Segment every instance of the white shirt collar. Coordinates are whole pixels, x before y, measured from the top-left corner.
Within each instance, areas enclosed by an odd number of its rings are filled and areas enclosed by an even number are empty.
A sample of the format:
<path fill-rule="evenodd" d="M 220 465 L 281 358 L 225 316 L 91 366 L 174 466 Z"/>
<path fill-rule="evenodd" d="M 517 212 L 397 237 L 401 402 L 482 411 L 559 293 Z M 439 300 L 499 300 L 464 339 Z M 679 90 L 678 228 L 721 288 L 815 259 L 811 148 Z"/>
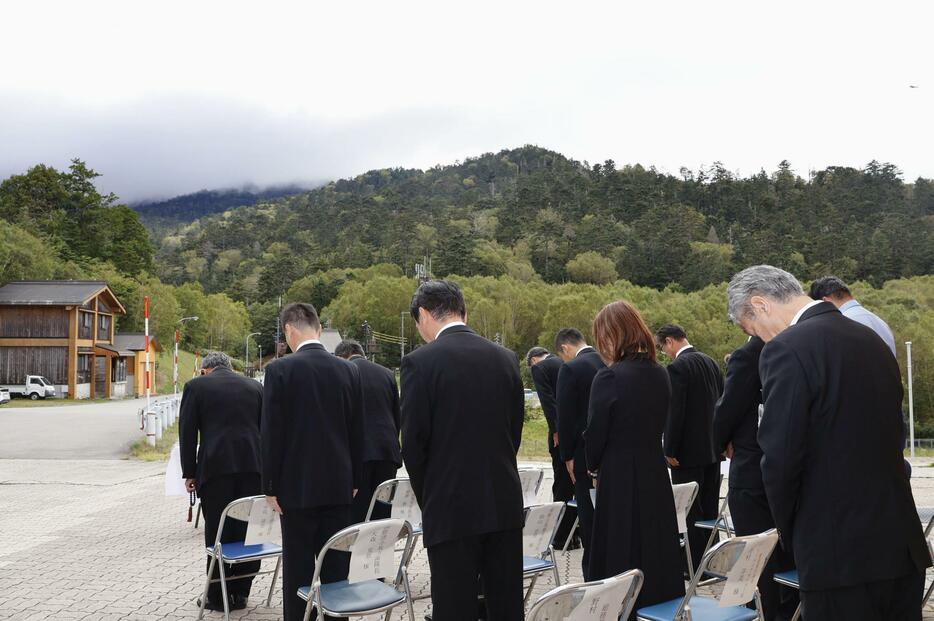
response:
<path fill-rule="evenodd" d="M 311 344 L 322 344 L 320 340 L 318 339 L 310 339 L 300 342 L 295 350 L 297 351 L 299 350 L 306 345 Z"/>
<path fill-rule="evenodd" d="M 440 336 L 442 332 L 451 327 L 458 326 L 464 326 L 467 324 L 462 321 L 454 321 L 446 324 L 439 329 L 435 336 L 435 340 Z"/>
<path fill-rule="evenodd" d="M 822 300 L 813 300 L 807 304 L 798 311 L 794 317 L 789 325 L 790 326 L 796 325 L 800 319 L 803 314 L 810 308 L 822 302 Z"/>
<path fill-rule="evenodd" d="M 687 344 L 678 350 L 675 354 L 675 358 L 676 358 L 683 352 L 687 349 L 691 348 L 694 346 L 690 344 Z"/>
<path fill-rule="evenodd" d="M 582 352 L 588 349 L 592 349 L 590 345 L 585 344 L 576 352 L 575 357 L 575 358 L 579 356 Z"/>

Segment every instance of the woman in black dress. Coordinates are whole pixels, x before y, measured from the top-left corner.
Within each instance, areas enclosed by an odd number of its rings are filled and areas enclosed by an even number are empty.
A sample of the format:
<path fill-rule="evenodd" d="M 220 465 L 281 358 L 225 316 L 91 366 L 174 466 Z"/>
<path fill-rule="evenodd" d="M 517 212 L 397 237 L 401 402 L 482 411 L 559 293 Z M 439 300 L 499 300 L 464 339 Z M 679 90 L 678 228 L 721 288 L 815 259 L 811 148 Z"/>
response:
<path fill-rule="evenodd" d="M 592 385 L 585 441 L 588 469 L 598 477 L 590 559 L 591 580 L 602 579 L 636 568 L 643 570 L 645 579 L 636 609 L 684 596 L 683 576 L 685 561 L 681 553 L 674 502 L 661 442 L 669 406 L 670 388 L 668 374 L 656 361 L 654 338 L 636 309 L 621 299 L 604 307 L 594 320 L 593 329 L 596 347 L 607 366 L 596 374 Z"/>

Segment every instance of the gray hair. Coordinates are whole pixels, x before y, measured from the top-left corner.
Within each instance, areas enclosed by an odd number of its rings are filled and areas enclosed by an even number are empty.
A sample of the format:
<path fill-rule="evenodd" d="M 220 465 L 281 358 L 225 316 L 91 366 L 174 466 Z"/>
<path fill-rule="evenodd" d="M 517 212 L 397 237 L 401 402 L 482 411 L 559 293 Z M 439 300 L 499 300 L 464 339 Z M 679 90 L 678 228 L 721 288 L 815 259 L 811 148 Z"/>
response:
<path fill-rule="evenodd" d="M 204 357 L 202 363 L 202 369 L 210 369 L 220 367 L 230 370 L 232 367 L 231 359 L 226 353 L 218 351 L 210 351 Z"/>
<path fill-rule="evenodd" d="M 804 295 L 801 284 L 791 273 L 776 267 L 768 265 L 757 265 L 745 269 L 734 275 L 727 288 L 728 316 L 731 321 L 736 323 L 751 314 L 750 298 L 756 295 L 766 297 L 780 303 L 789 302 L 793 297 Z"/>

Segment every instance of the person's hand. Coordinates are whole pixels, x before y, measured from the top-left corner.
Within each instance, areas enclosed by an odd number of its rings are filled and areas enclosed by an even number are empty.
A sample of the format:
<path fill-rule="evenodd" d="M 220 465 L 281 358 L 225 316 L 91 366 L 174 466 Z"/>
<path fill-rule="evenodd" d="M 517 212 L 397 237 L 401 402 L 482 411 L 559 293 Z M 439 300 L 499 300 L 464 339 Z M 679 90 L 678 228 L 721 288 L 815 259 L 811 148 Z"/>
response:
<path fill-rule="evenodd" d="M 568 471 L 572 484 L 576 484 L 576 478 L 574 472 L 574 460 L 572 459 L 565 462 L 566 467 Z"/>
<path fill-rule="evenodd" d="M 352 492 L 352 497 L 354 497 L 355 498 L 359 490 L 357 489 L 353 489 Z"/>
<path fill-rule="evenodd" d="M 283 512 L 277 500 L 277 496 L 270 496 L 266 495 L 266 500 L 269 505 L 275 513 L 281 514 L 282 516 Z"/>
<path fill-rule="evenodd" d="M 733 458 L 734 450 L 732 443 L 733 442 L 731 442 L 727 444 L 726 449 L 724 453 L 724 455 L 727 459 L 731 459 Z"/>
<path fill-rule="evenodd" d="M 188 492 L 192 492 L 196 490 L 196 482 L 194 478 L 189 478 L 185 480 L 185 487 Z"/>
<path fill-rule="evenodd" d="M 680 464 L 677 458 L 671 457 L 666 456 L 666 460 L 669 466 L 672 467 L 678 467 L 681 465 Z"/>
<path fill-rule="evenodd" d="M 553 436 L 553 444 L 556 448 L 559 444 L 558 433 L 554 431 Z"/>

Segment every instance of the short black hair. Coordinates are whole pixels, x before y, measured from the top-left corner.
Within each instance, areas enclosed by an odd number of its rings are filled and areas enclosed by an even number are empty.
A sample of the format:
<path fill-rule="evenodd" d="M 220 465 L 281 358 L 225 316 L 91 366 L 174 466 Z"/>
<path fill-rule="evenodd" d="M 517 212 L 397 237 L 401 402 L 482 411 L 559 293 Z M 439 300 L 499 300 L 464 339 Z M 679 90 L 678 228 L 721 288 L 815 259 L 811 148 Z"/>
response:
<path fill-rule="evenodd" d="M 835 276 L 827 276 L 816 280 L 810 286 L 809 297 L 815 300 L 821 300 L 825 297 L 830 297 L 839 298 L 845 295 L 852 295 L 847 285 L 839 278 Z"/>
<path fill-rule="evenodd" d="M 439 320 L 450 315 L 455 315 L 463 319 L 466 315 L 466 305 L 464 297 L 458 285 L 452 281 L 444 280 L 433 280 L 422 283 L 415 292 L 411 301 L 410 314 L 417 323 L 419 319 L 419 308 L 425 308 L 434 318 Z"/>
<path fill-rule="evenodd" d="M 555 339 L 555 349 L 560 350 L 563 345 L 574 345 L 586 343 L 586 341 L 582 333 L 575 328 L 562 328 L 557 333 Z"/>
<path fill-rule="evenodd" d="M 659 346 L 669 337 L 675 340 L 683 340 L 687 338 L 687 335 L 683 327 L 677 324 L 670 323 L 663 326 L 656 331 L 655 336 L 656 342 Z"/>
<path fill-rule="evenodd" d="M 527 353 L 526 358 L 526 364 L 530 369 L 532 365 L 532 359 L 551 353 L 543 347 L 536 346 L 531 348 Z"/>
<path fill-rule="evenodd" d="M 335 349 L 334 354 L 339 357 L 345 358 L 349 358 L 354 355 L 365 356 L 364 350 L 361 344 L 357 341 L 353 339 L 347 339 L 340 342 Z"/>
<path fill-rule="evenodd" d="M 282 310 L 280 314 L 280 321 L 282 326 L 291 325 L 297 329 L 308 328 L 319 329 L 321 324 L 315 307 L 309 303 L 296 303 L 288 303 Z"/>

